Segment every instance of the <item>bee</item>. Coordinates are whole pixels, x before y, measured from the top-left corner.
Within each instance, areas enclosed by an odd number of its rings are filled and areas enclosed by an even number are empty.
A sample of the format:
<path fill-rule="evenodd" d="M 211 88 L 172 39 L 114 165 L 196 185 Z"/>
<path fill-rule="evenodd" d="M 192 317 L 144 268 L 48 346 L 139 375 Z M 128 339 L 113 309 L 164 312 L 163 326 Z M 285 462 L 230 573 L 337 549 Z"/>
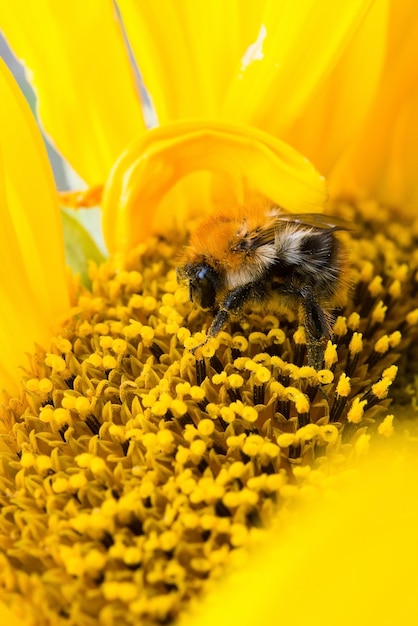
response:
<path fill-rule="evenodd" d="M 206 341 L 195 348 L 199 347 L 222 330 L 231 318 L 242 316 L 245 305 L 260 304 L 265 306 L 267 310 L 284 307 L 297 311 L 300 323 L 305 329 L 309 365 L 319 370 L 323 363 L 324 346 L 332 335 L 333 309 L 343 305 L 347 291 L 346 270 L 347 260 L 345 247 L 338 237 L 338 231 L 348 230 L 344 222 L 322 214 L 293 214 L 285 212 L 281 207 L 270 205 L 251 205 L 238 207 L 233 211 L 214 213 L 203 221 L 191 235 L 182 267 L 178 271 L 179 277 L 188 283 L 190 300 L 202 308 L 213 312 L 214 317 L 207 334 Z"/>

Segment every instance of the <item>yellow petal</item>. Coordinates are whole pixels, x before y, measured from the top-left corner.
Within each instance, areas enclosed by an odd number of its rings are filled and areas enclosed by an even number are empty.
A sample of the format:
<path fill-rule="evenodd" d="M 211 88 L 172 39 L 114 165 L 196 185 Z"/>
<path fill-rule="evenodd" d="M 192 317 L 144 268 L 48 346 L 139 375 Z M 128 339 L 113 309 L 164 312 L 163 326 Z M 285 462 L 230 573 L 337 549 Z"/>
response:
<path fill-rule="evenodd" d="M 231 626 L 245 626 L 277 624 L 308 624 L 312 626 L 357 626 L 413 624 L 418 613 L 416 556 L 418 552 L 418 500 L 417 496 L 418 464 L 415 446 L 411 444 L 406 455 L 394 446 L 384 454 L 339 477 L 330 478 L 324 499 L 315 500 L 290 518 L 292 529 L 286 521 L 272 533 L 266 546 L 241 566 L 239 572 L 222 582 L 211 596 L 180 622 L 180 626 L 227 624 Z"/>
<path fill-rule="evenodd" d="M 260 194 L 291 212 L 320 212 L 326 196 L 325 181 L 304 157 L 286 144 L 254 128 L 197 120 L 169 124 L 146 133 L 123 154 L 113 169 L 103 196 L 103 230 L 109 250 L 128 250 L 152 232 L 164 232 L 173 226 L 182 227 L 191 217 L 201 216 L 221 203 L 242 202 L 252 193 Z M 202 186 L 202 173 L 209 173 Z"/>
<path fill-rule="evenodd" d="M 328 175 L 338 157 L 364 122 L 374 100 L 385 60 L 387 40 L 387 30 L 389 18 L 388 2 L 379 0 L 370 9 L 360 27 L 339 59 L 329 76 L 319 85 L 305 105 L 304 113 L 288 128 L 283 130 L 283 138 L 306 155 L 323 174 Z"/>
<path fill-rule="evenodd" d="M 43 342 L 47 340 L 51 328 L 68 309 L 69 305 L 61 224 L 54 184 L 44 145 L 34 119 L 26 102 L 5 65 L 0 63 L 0 210 L 1 214 L 0 245 L 0 282 L 1 288 L 0 311 L 0 388 L 11 388 L 17 379 L 18 366 L 22 364 L 24 352 L 32 349 L 34 341 Z"/>
<path fill-rule="evenodd" d="M 279 136 L 303 113 L 309 115 L 305 107 L 313 92 L 330 72 L 361 22 L 370 6 L 371 1 L 355 0 L 348 2 L 331 2 L 327 0 L 284 0 L 280 2 L 270 0 L 265 3 L 265 8 L 261 17 L 258 35 L 243 58 L 240 70 L 231 86 L 222 113 L 222 117 L 241 121 L 258 127 Z"/>
<path fill-rule="evenodd" d="M 264 1 L 232 0 L 213 0 L 206 2 L 191 0 L 161 0 L 154 2 L 147 0 L 117 0 L 129 40 L 146 86 L 150 92 L 160 123 L 182 117 L 196 117 L 200 116 L 217 117 L 228 86 L 240 63 L 241 56 L 256 35 Z"/>
<path fill-rule="evenodd" d="M 413 207 L 417 197 L 416 173 L 418 160 L 418 144 L 417 140 L 418 124 L 417 102 L 418 98 L 418 74 L 413 60 L 418 59 L 418 4 L 412 0 L 406 0 L 401 3 L 391 2 L 386 38 L 387 42 L 385 61 L 372 105 L 363 124 L 353 138 L 332 175 L 333 188 L 335 192 L 361 192 L 373 195 L 383 202 Z"/>
<path fill-rule="evenodd" d="M 91 185 L 104 181 L 113 163 L 126 146 L 144 127 L 139 98 L 123 37 L 113 4 L 110 0 L 88 2 L 75 0 L 70 4 L 48 0 L 17 0 L 0 4 L 0 20 L 3 31 L 16 55 L 24 61 L 33 76 L 33 81 L 39 100 L 39 114 L 46 133 L 51 136 L 56 147 L 68 160 L 81 177 Z"/>

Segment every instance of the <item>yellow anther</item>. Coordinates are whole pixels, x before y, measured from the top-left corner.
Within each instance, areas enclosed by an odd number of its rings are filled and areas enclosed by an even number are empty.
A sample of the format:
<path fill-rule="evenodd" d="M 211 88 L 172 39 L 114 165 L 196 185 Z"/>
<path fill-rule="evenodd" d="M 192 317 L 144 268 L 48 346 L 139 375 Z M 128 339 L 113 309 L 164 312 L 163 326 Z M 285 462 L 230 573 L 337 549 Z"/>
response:
<path fill-rule="evenodd" d="M 216 419 L 219 417 L 221 409 L 218 405 L 213 403 L 209 403 L 206 407 L 206 412 L 209 416 L 212 419 Z"/>
<path fill-rule="evenodd" d="M 37 392 L 39 389 L 39 380 L 34 378 L 32 378 L 27 380 L 25 386 L 28 391 L 33 392 Z"/>
<path fill-rule="evenodd" d="M 297 434 L 300 439 L 304 441 L 309 441 L 313 439 L 318 435 L 320 431 L 320 427 L 318 425 L 314 424 L 310 424 L 298 429 Z"/>
<path fill-rule="evenodd" d="M 223 420 L 228 423 L 232 423 L 235 420 L 236 416 L 235 412 L 233 408 L 229 406 L 225 407 L 220 408 L 220 414 Z"/>
<path fill-rule="evenodd" d="M 347 397 L 351 391 L 351 387 L 350 378 L 344 373 L 342 373 L 339 379 L 337 384 L 336 391 L 337 395 L 341 397 Z"/>
<path fill-rule="evenodd" d="M 369 261 L 365 261 L 362 265 L 360 276 L 361 281 L 369 283 L 372 280 L 374 268 L 372 263 Z"/>
<path fill-rule="evenodd" d="M 383 378 L 383 379 L 379 381 L 372 386 L 372 393 L 380 400 L 386 398 L 388 391 L 389 388 L 393 381 L 389 378 Z"/>
<path fill-rule="evenodd" d="M 320 370 L 318 373 L 318 382 L 321 384 L 329 384 L 333 382 L 334 378 L 334 373 L 329 370 Z"/>
<path fill-rule="evenodd" d="M 198 402 L 202 401 L 205 397 L 205 389 L 196 385 L 192 385 L 190 389 L 190 396 L 194 401 Z"/>
<path fill-rule="evenodd" d="M 176 461 L 181 465 L 185 465 L 189 459 L 189 450 L 183 446 L 179 446 L 179 448 L 176 454 Z"/>
<path fill-rule="evenodd" d="M 204 436 L 210 436 L 214 431 L 215 430 L 215 426 L 213 420 L 209 419 L 204 419 L 199 422 L 199 423 L 197 427 L 200 434 Z"/>
<path fill-rule="evenodd" d="M 129 324 L 129 325 L 123 327 L 123 333 L 127 339 L 132 339 L 139 336 L 141 334 L 141 330 L 143 325 L 138 321 L 131 320 Z"/>
<path fill-rule="evenodd" d="M 391 348 L 394 348 L 398 346 L 401 341 L 402 337 L 401 333 L 399 331 L 395 331 L 389 335 L 389 344 Z"/>
<path fill-rule="evenodd" d="M 324 359 L 325 369 L 330 369 L 338 360 L 337 346 L 334 344 L 330 341 L 328 341 L 324 354 Z"/>
<path fill-rule="evenodd" d="M 396 365 L 392 365 L 384 370 L 382 374 L 382 378 L 387 378 L 391 380 L 392 381 L 394 381 L 396 377 L 398 372 L 398 368 Z"/>
<path fill-rule="evenodd" d="M 298 413 L 305 413 L 309 412 L 310 406 L 309 400 L 307 396 L 297 389 L 293 387 L 289 387 L 286 394 L 289 400 L 291 400 L 295 405 L 296 409 Z"/>
<path fill-rule="evenodd" d="M 53 354 L 47 354 L 47 355 L 45 359 L 45 363 L 55 371 L 58 372 L 62 372 L 66 369 L 66 365 L 65 360 L 61 357 L 57 355 Z"/>
<path fill-rule="evenodd" d="M 42 393 L 47 394 L 51 392 L 53 388 L 53 384 L 51 380 L 47 378 L 43 378 L 39 380 L 39 391 Z"/>
<path fill-rule="evenodd" d="M 160 535 L 159 540 L 160 546 L 162 550 L 168 552 L 174 549 L 178 542 L 179 538 L 176 532 L 169 530 L 167 530 Z"/>
<path fill-rule="evenodd" d="M 82 337 L 86 337 L 92 334 L 93 333 L 93 329 L 92 325 L 88 322 L 86 321 L 82 321 L 78 327 L 78 334 Z"/>
<path fill-rule="evenodd" d="M 276 328 L 274 328 L 269 331 L 267 335 L 268 339 L 273 341 L 273 343 L 279 345 L 283 344 L 286 338 L 286 335 L 282 329 Z"/>
<path fill-rule="evenodd" d="M 232 436 L 228 437 L 226 441 L 228 448 L 242 448 L 245 442 L 247 437 L 245 433 L 240 434 L 242 435 Z"/>
<path fill-rule="evenodd" d="M 347 325 L 346 318 L 342 316 L 338 316 L 334 324 L 334 333 L 335 335 L 340 337 L 344 336 L 347 332 Z"/>
<path fill-rule="evenodd" d="M 367 400 L 360 400 L 360 398 L 355 398 L 353 401 L 351 406 L 347 414 L 347 420 L 352 423 L 356 424 L 360 423 L 363 417 L 364 413 L 364 408 L 367 404 Z"/>
<path fill-rule="evenodd" d="M 263 366 L 260 366 L 255 372 L 255 378 L 257 382 L 262 384 L 267 382 L 269 381 L 271 377 L 271 373 L 269 369 Z"/>
<path fill-rule="evenodd" d="M 381 301 L 379 301 L 375 307 L 371 315 L 371 320 L 373 324 L 380 323 L 384 321 L 386 314 L 387 310 L 387 306 Z"/>
<path fill-rule="evenodd" d="M 24 452 L 22 455 L 21 460 L 21 464 L 23 468 L 29 468 L 35 465 L 35 463 L 36 459 L 34 454 L 29 452 Z"/>
<path fill-rule="evenodd" d="M 112 355 L 104 355 L 102 360 L 102 364 L 105 370 L 110 370 L 116 368 L 117 363 L 116 358 Z"/>
<path fill-rule="evenodd" d="M 362 333 L 354 332 L 350 342 L 349 345 L 349 351 L 351 355 L 359 354 L 362 351 L 363 347 L 363 338 Z"/>
<path fill-rule="evenodd" d="M 232 346 L 242 352 L 246 351 L 248 348 L 248 341 L 244 336 L 240 335 L 237 335 L 232 338 Z"/>
<path fill-rule="evenodd" d="M 251 332 L 248 338 L 250 344 L 261 345 L 265 344 L 266 342 L 266 336 L 264 333 L 260 332 Z"/>
<path fill-rule="evenodd" d="M 153 341 L 154 337 L 155 334 L 154 329 L 149 326 L 145 325 L 141 327 L 140 333 L 144 342 L 144 343 L 148 344 Z"/>
<path fill-rule="evenodd" d="M 185 327 L 180 327 L 177 333 L 177 337 L 180 343 L 184 345 L 185 341 L 191 337 L 191 333 L 189 329 Z"/>
<path fill-rule="evenodd" d="M 52 460 L 50 456 L 44 455 L 39 455 L 36 459 L 36 467 L 38 471 L 42 474 L 44 474 L 48 472 L 52 469 Z"/>
<path fill-rule="evenodd" d="M 103 360 L 101 356 L 97 353 L 93 353 L 86 359 L 85 363 L 87 363 L 91 365 L 96 368 L 100 368 L 103 364 Z"/>
<path fill-rule="evenodd" d="M 230 387 L 234 389 L 236 389 L 240 388 L 244 384 L 244 380 L 242 376 L 238 374 L 232 374 L 227 378 Z"/>
<path fill-rule="evenodd" d="M 193 457 L 197 457 L 199 459 L 206 452 L 206 448 L 207 448 L 206 444 L 203 440 L 199 439 L 195 439 L 190 445 L 190 453 L 193 461 Z"/>
<path fill-rule="evenodd" d="M 170 409 L 175 417 L 177 418 L 181 417 L 187 413 L 188 408 L 186 403 L 182 400 L 178 399 L 174 399 L 171 404 Z"/>
<path fill-rule="evenodd" d="M 72 351 L 72 345 L 70 341 L 64 338 L 60 337 L 56 337 L 54 338 L 53 338 L 52 342 L 60 352 L 64 354 L 68 353 Z"/>
<path fill-rule="evenodd" d="M 244 420 L 248 422 L 253 423 L 258 419 L 258 414 L 257 410 L 253 407 L 249 406 L 243 406 L 241 413 L 240 411 L 241 416 Z"/>
<path fill-rule="evenodd" d="M 107 468 L 105 460 L 100 457 L 94 457 L 91 461 L 89 469 L 90 469 L 93 474 L 98 475 L 105 473 Z"/>
<path fill-rule="evenodd" d="M 92 455 L 88 453 L 83 453 L 77 456 L 76 455 L 75 460 L 77 464 L 80 468 L 87 469 L 90 465 L 92 458 L 93 460 L 93 455 Z"/>
<path fill-rule="evenodd" d="M 394 434 L 394 427 L 393 425 L 394 415 L 391 414 L 386 416 L 383 421 L 378 427 L 378 433 L 384 437 L 389 438 Z"/>
<path fill-rule="evenodd" d="M 320 435 L 323 440 L 329 444 L 335 443 L 338 439 L 340 435 L 339 434 L 337 427 L 331 424 L 326 424 L 328 425 L 320 426 Z"/>
<path fill-rule="evenodd" d="M 390 346 L 389 341 L 389 336 L 385 335 L 378 340 L 377 341 L 374 346 L 374 351 L 380 354 L 384 354 L 388 351 Z"/>
<path fill-rule="evenodd" d="M 125 353 L 127 349 L 127 345 L 128 345 L 126 341 L 118 338 L 119 339 L 114 339 L 112 343 L 112 349 L 115 353 L 119 354 L 123 354 Z"/>
<path fill-rule="evenodd" d="M 348 318 L 347 323 L 348 328 L 353 331 L 357 330 L 359 328 L 360 322 L 360 316 L 357 312 L 353 312 Z"/>
<path fill-rule="evenodd" d="M 157 303 L 156 299 L 152 296 L 145 296 L 143 300 L 143 307 L 145 311 L 150 312 L 154 311 L 157 307 Z"/>
<path fill-rule="evenodd" d="M 306 334 L 304 328 L 300 325 L 293 335 L 293 338 L 296 345 L 305 345 L 306 343 Z"/>
<path fill-rule="evenodd" d="M 104 335 L 100 337 L 99 342 L 100 347 L 105 350 L 110 349 L 111 349 L 113 342 L 113 338 L 107 335 Z"/>
<path fill-rule="evenodd" d="M 389 294 L 392 298 L 397 299 L 401 296 L 402 292 L 402 287 L 401 282 L 397 279 L 395 280 L 394 280 L 390 286 L 389 285 L 388 292 Z"/>
<path fill-rule="evenodd" d="M 150 408 L 152 415 L 159 417 L 163 417 L 167 413 L 168 407 L 166 402 L 163 402 L 159 400 L 155 401 L 151 401 Z"/>
<path fill-rule="evenodd" d="M 68 488 L 69 484 L 67 479 L 62 477 L 60 477 L 55 479 L 52 483 L 52 488 L 54 492 L 58 494 L 66 492 Z"/>
<path fill-rule="evenodd" d="M 106 323 L 103 322 L 95 324 L 94 329 L 94 333 L 98 335 L 106 336 L 109 334 L 110 328 L 109 330 L 109 325 Z"/>
<path fill-rule="evenodd" d="M 218 374 L 214 374 L 212 378 L 212 383 L 215 385 L 221 385 L 225 383 L 227 379 L 227 375 L 225 371 L 222 371 L 222 372 Z"/>
<path fill-rule="evenodd" d="M 278 436 L 277 438 L 277 442 L 280 448 L 284 448 L 288 447 L 297 443 L 297 438 L 295 434 L 289 433 L 285 433 L 283 434 Z"/>
<path fill-rule="evenodd" d="M 69 484 L 70 487 L 74 490 L 81 489 L 79 488 L 85 487 L 88 482 L 88 480 L 84 473 L 77 473 L 71 475 L 68 480 Z"/>
<path fill-rule="evenodd" d="M 240 461 L 235 461 L 237 462 L 232 463 L 230 467 L 229 468 L 229 474 L 234 478 L 241 478 L 245 472 L 246 471 L 246 467 L 244 463 Z"/>
<path fill-rule="evenodd" d="M 64 425 L 65 424 L 69 423 L 70 419 L 70 415 L 68 410 L 64 408 L 58 408 L 53 411 L 53 420 L 58 427 L 60 427 Z"/>
<path fill-rule="evenodd" d="M 414 326 L 418 324 L 418 308 L 416 308 L 406 315 L 406 320 L 409 326 Z"/>
<path fill-rule="evenodd" d="M 261 453 L 264 454 L 270 458 L 276 458 L 280 453 L 280 447 L 272 442 L 265 442 L 261 449 Z"/>
<path fill-rule="evenodd" d="M 405 264 L 398 265 L 395 270 L 394 273 L 394 278 L 400 281 L 401 282 L 405 282 L 409 274 L 409 272 L 410 268 L 409 268 L 408 264 L 404 263 Z"/>
<path fill-rule="evenodd" d="M 91 406 L 90 404 L 90 400 L 85 397 L 81 396 L 76 398 L 75 403 L 75 410 L 83 417 L 87 415 L 90 411 Z"/>
<path fill-rule="evenodd" d="M 133 294 L 130 298 L 129 302 L 129 306 L 133 309 L 142 309 L 143 307 L 143 303 L 144 299 L 142 295 L 138 294 Z"/>
<path fill-rule="evenodd" d="M 376 297 L 380 295 L 383 291 L 382 282 L 382 277 L 380 276 L 375 276 L 369 284 L 368 287 L 369 293 L 370 293 L 372 297 Z"/>

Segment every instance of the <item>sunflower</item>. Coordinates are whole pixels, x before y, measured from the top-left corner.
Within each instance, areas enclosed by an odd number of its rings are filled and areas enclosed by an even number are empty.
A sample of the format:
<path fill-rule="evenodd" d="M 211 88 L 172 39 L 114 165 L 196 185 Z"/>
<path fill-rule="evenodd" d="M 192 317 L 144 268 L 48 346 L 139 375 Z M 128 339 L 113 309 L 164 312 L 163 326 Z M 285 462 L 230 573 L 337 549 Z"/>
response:
<path fill-rule="evenodd" d="M 278 619 L 317 623 L 390 623 L 412 614 L 414 534 L 416 518 L 416 347 L 418 316 L 414 165 L 417 79 L 409 60 L 417 54 L 416 4 L 385 2 L 238 2 L 73 2 L 70 7 L 47 0 L 22 1 L 0 7 L 0 16 L 9 44 L 32 72 L 43 128 L 89 188 L 79 193 L 57 194 L 42 141 L 26 104 L 7 69 L 1 65 L 2 183 L 2 297 L 0 527 L 1 598 L 14 618 L 31 625 L 68 624 L 168 624 L 179 618 L 186 623 L 269 623 Z M 333 338 L 325 348 L 322 370 L 308 365 L 305 333 L 292 310 L 259 312 L 251 309 L 198 351 L 189 350 L 202 340 L 211 318 L 190 303 L 186 289 L 177 283 L 176 268 L 191 228 L 216 206 L 242 202 L 255 193 L 295 213 L 327 211 L 353 225 L 342 237 L 350 259 L 348 297 L 333 319 Z M 65 265 L 59 205 L 100 205 L 109 257 L 99 264 L 88 258 L 90 287 L 83 286 Z M 138 83 L 146 87 L 159 125 L 146 128 Z M 342 614 L 340 584 L 348 589 L 350 607 Z"/>

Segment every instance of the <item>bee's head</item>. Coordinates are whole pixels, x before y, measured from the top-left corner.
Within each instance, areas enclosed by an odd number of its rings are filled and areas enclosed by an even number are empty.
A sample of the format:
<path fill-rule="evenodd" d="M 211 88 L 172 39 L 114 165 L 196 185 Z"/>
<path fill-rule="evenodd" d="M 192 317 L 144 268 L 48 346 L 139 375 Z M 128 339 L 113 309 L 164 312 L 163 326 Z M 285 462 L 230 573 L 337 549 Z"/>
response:
<path fill-rule="evenodd" d="M 178 276 L 182 279 L 187 279 L 189 287 L 189 296 L 191 301 L 205 310 L 210 310 L 214 308 L 218 292 L 220 288 L 221 282 L 220 274 L 210 265 L 204 262 L 192 263 L 186 265 L 178 271 Z"/>

